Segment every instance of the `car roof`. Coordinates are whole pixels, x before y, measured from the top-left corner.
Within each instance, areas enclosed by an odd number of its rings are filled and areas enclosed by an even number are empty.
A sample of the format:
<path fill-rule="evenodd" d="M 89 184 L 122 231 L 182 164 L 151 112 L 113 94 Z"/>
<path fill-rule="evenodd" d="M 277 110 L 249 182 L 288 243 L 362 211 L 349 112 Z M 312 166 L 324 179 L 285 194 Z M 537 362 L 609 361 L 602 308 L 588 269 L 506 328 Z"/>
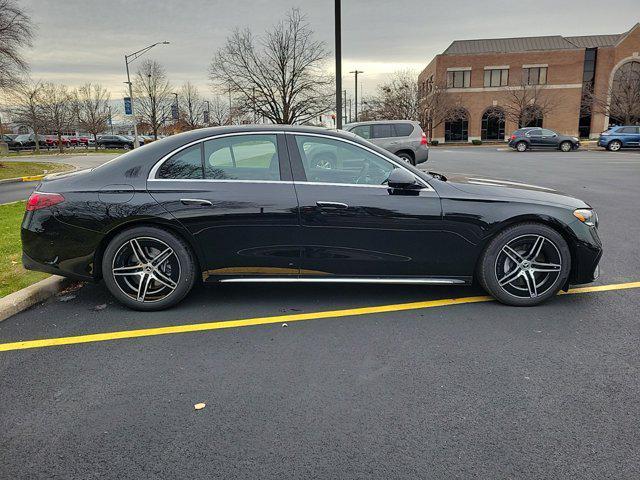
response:
<path fill-rule="evenodd" d="M 374 120 L 370 121 L 365 121 L 348 123 L 343 127 L 349 127 L 368 124 L 396 124 L 409 123 L 413 125 L 419 125 L 419 121 L 407 120 Z"/>

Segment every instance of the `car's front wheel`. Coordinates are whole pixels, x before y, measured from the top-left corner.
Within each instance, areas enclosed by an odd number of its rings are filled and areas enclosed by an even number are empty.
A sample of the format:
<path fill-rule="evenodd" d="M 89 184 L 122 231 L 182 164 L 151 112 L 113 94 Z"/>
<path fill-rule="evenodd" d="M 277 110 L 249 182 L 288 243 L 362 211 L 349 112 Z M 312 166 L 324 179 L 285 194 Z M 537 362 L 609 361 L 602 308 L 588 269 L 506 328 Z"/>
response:
<path fill-rule="evenodd" d="M 532 306 L 543 302 L 555 295 L 566 284 L 571 268 L 571 256 L 567 243 L 557 231 L 545 225 L 534 223 L 525 223 L 508 228 L 493 238 L 484 251 L 478 266 L 477 278 L 482 287 L 491 295 L 503 304 L 518 306 Z"/>
<path fill-rule="evenodd" d="M 573 148 L 573 146 L 571 142 L 569 141 L 565 141 L 560 144 L 560 150 L 563 152 L 570 152 Z"/>
<path fill-rule="evenodd" d="M 120 233 L 112 239 L 105 250 L 102 262 L 102 270 L 105 283 L 109 290 L 120 302 L 133 309 L 149 311 L 163 309 L 174 305 L 184 298 L 191 289 L 195 281 L 196 264 L 192 251 L 184 241 L 166 230 L 154 227 L 136 227 Z"/>
<path fill-rule="evenodd" d="M 613 140 L 607 145 L 607 149 L 610 151 L 615 151 L 613 152 L 619 151 L 622 147 L 622 143 L 618 140 Z"/>

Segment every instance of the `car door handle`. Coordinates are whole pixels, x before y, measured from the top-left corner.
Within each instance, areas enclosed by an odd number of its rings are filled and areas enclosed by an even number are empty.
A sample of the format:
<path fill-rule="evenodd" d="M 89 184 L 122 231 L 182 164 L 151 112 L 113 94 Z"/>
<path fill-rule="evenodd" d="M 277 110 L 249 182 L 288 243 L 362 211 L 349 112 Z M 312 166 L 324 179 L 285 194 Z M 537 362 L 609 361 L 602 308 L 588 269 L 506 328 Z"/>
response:
<path fill-rule="evenodd" d="M 321 201 L 317 201 L 316 204 L 319 207 L 323 209 L 344 209 L 348 208 L 348 204 L 344 203 L 337 202 Z"/>
<path fill-rule="evenodd" d="M 180 202 L 184 205 L 191 205 L 208 206 L 212 206 L 212 202 L 204 199 L 199 199 L 183 198 L 185 199 L 180 199 Z"/>

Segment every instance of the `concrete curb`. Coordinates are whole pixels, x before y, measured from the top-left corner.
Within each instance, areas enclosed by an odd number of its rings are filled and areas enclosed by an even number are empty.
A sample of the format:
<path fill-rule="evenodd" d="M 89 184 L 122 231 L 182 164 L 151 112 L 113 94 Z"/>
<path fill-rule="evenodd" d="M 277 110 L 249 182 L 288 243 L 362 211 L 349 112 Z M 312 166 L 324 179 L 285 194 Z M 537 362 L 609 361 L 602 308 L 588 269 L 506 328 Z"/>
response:
<path fill-rule="evenodd" d="M 61 291 L 68 282 L 68 279 L 55 275 L 52 276 L 4 297 L 0 299 L 0 322 L 52 296 Z"/>
<path fill-rule="evenodd" d="M 28 176 L 5 179 L 0 180 L 0 184 L 12 183 L 27 182 L 38 181 L 43 179 L 46 175 L 42 174 L 43 175 Z"/>

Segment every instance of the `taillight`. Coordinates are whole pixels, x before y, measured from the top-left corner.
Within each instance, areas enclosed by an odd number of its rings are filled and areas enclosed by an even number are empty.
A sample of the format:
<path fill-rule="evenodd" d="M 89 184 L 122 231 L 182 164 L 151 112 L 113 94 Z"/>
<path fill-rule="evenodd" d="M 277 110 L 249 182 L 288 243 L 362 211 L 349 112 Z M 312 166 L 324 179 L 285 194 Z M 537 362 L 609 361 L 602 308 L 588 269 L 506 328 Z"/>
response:
<path fill-rule="evenodd" d="M 26 211 L 33 211 L 49 207 L 60 203 L 64 201 L 64 197 L 60 194 L 54 193 L 49 193 L 33 192 L 30 196 L 27 202 L 26 207 Z"/>
<path fill-rule="evenodd" d="M 423 131 L 421 138 L 421 145 L 428 145 L 426 134 Z"/>
<path fill-rule="evenodd" d="M 516 138 L 516 135 L 511 135 L 510 139 L 513 140 L 517 139 Z"/>

